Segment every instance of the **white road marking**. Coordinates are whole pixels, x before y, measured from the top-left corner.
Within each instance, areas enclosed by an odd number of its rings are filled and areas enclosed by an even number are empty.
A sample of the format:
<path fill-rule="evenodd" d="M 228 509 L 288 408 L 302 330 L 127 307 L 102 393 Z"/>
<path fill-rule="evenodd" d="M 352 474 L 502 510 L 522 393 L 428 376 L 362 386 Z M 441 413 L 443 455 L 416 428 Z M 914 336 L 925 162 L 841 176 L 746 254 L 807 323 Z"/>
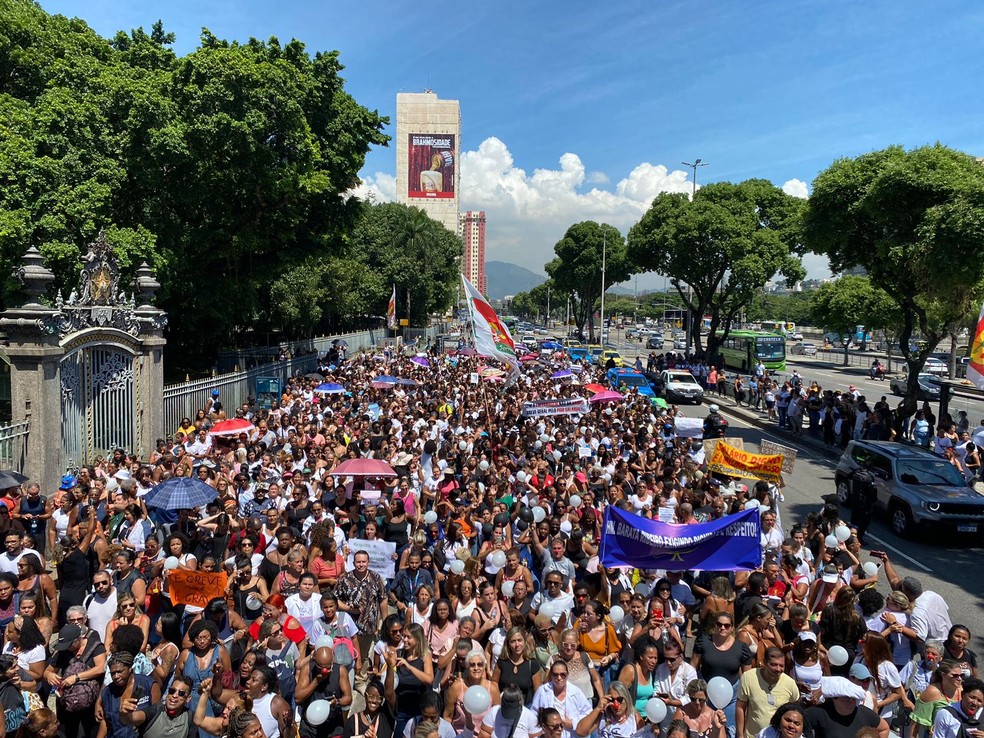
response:
<path fill-rule="evenodd" d="M 865 537 L 878 542 L 884 548 L 889 550 L 905 559 L 915 566 L 928 573 L 933 573 L 931 569 L 915 559 L 911 557 L 869 532 L 866 532 Z"/>
<path fill-rule="evenodd" d="M 869 530 L 865 537 L 878 542 L 882 548 L 886 549 L 901 557 L 920 569 L 928 573 L 933 573 L 932 569 L 896 548 L 890 544 L 874 535 Z M 762 431 L 764 436 L 778 443 L 788 444 L 790 440 L 789 437 L 774 435 L 766 431 Z M 746 427 L 762 430 L 743 418 L 731 415 L 740 424 Z M 722 411 L 726 412 L 731 408 L 726 407 L 722 407 Z"/>

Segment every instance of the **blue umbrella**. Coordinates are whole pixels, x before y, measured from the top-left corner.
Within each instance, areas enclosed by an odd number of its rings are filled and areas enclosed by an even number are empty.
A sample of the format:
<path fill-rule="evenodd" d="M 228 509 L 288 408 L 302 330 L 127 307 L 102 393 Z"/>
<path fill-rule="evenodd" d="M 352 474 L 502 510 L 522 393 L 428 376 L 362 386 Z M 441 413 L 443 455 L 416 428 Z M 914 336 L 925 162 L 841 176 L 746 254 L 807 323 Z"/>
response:
<path fill-rule="evenodd" d="M 573 376 L 572 372 L 568 370 L 563 370 L 555 372 L 551 375 L 552 380 L 553 379 L 568 378 Z"/>
<path fill-rule="evenodd" d="M 401 378 L 397 380 L 397 384 L 405 386 L 418 386 L 418 382 L 412 379 Z"/>
<path fill-rule="evenodd" d="M 397 377 L 388 375 L 383 375 L 376 377 L 373 381 L 375 382 L 393 384 L 397 384 L 399 380 Z"/>
<path fill-rule="evenodd" d="M 338 383 L 326 382 L 315 388 L 315 392 L 326 394 L 341 394 L 345 392 L 345 388 Z"/>
<path fill-rule="evenodd" d="M 154 488 L 145 499 L 145 504 L 149 507 L 155 507 L 172 510 L 187 509 L 194 509 L 215 500 L 217 496 L 216 490 L 207 484 L 195 478 L 185 477 L 175 477 L 167 480 Z"/>

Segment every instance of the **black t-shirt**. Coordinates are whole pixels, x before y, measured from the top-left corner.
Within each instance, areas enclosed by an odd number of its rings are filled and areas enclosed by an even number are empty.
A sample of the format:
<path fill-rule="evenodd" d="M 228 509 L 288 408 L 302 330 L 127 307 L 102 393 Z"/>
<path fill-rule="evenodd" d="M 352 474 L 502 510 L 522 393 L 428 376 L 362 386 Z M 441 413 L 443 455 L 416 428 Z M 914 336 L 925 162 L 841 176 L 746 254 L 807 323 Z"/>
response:
<path fill-rule="evenodd" d="M 854 738 L 860 729 L 868 727 L 876 728 L 880 725 L 881 719 L 874 711 L 864 706 L 858 706 L 852 714 L 845 716 L 839 714 L 830 700 L 821 705 L 807 709 L 805 716 L 807 722 L 813 729 L 815 738 Z"/>
<path fill-rule="evenodd" d="M 779 626 L 778 629 L 784 644 L 792 644 L 798 636 L 798 631 L 794 629 L 792 622 L 788 620 L 783 620 Z M 816 634 L 819 634 L 819 626 L 815 623 L 809 623 L 810 630 Z"/>
<path fill-rule="evenodd" d="M 752 655 L 748 645 L 736 638 L 729 650 L 721 650 L 715 646 L 711 636 L 705 635 L 695 643 L 694 653 L 701 654 L 700 671 L 701 678 L 707 681 L 720 675 L 732 683 L 736 682 L 740 675 L 741 667 L 752 663 Z"/>

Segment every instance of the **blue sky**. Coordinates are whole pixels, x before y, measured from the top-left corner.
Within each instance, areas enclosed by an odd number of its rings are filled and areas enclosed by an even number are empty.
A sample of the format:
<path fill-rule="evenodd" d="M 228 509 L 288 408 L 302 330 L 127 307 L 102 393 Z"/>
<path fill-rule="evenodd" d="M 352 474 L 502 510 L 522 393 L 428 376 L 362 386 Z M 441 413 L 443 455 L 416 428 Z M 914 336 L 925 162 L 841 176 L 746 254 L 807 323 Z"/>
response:
<path fill-rule="evenodd" d="M 41 0 L 45 10 L 82 17 L 102 36 L 162 19 L 166 29 L 177 33 L 176 52 L 192 51 L 203 26 L 226 39 L 297 37 L 312 50 L 340 49 L 348 89 L 359 103 L 394 118 L 396 93 L 433 89 L 441 97 L 462 101 L 462 208 L 488 211 L 488 259 L 508 260 L 539 272 L 568 225 L 588 218 L 610 222 L 626 233 L 659 191 L 690 191 L 689 174 L 680 163 L 699 157 L 711 165 L 700 170 L 699 182 L 763 177 L 804 196 L 813 177 L 835 159 L 899 143 L 908 147 L 937 142 L 984 156 L 984 105 L 979 38 L 984 6 L 970 1 L 773 2 L 647 1 L 450 3 L 299 1 L 147 2 Z M 394 195 L 395 149 L 382 148 L 372 151 L 363 172 L 365 188 L 388 200 Z M 825 260 L 813 256 L 806 261 L 811 277 L 826 274 Z"/>

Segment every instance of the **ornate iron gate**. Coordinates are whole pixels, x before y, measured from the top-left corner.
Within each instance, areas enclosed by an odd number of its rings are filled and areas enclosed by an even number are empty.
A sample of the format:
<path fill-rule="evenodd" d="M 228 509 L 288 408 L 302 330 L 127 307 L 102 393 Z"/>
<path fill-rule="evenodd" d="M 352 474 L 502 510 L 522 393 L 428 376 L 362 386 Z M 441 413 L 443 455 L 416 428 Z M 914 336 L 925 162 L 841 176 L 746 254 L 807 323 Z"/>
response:
<path fill-rule="evenodd" d="M 117 346 L 100 342 L 84 344 L 66 355 L 60 363 L 62 414 L 61 430 L 63 463 L 66 469 L 75 470 L 116 448 L 133 449 L 135 436 L 135 387 L 134 354 Z"/>

